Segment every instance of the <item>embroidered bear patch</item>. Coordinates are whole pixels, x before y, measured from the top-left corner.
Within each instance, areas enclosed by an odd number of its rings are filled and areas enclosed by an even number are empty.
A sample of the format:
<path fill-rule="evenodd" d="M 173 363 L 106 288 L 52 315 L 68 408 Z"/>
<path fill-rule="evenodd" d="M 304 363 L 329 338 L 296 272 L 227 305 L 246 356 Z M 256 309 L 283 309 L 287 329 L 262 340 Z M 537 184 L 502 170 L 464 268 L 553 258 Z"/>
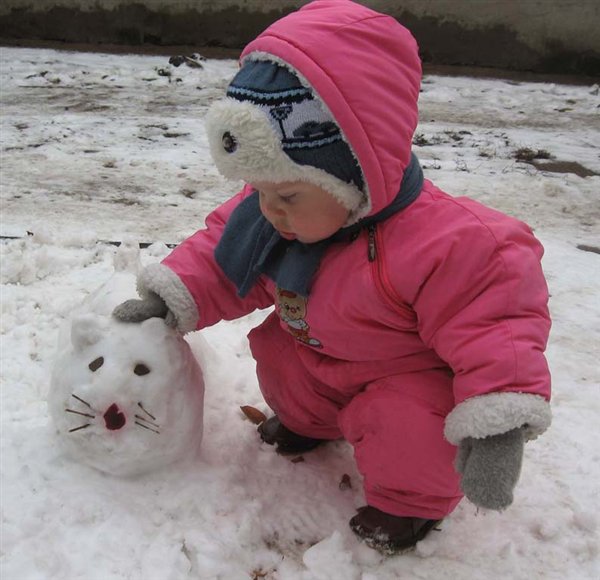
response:
<path fill-rule="evenodd" d="M 305 319 L 307 311 L 307 299 L 293 292 L 279 288 L 277 288 L 277 311 L 280 317 L 287 325 L 289 331 L 296 340 L 305 344 L 318 348 L 322 348 L 320 341 L 310 336 L 309 332 L 310 328 Z"/>

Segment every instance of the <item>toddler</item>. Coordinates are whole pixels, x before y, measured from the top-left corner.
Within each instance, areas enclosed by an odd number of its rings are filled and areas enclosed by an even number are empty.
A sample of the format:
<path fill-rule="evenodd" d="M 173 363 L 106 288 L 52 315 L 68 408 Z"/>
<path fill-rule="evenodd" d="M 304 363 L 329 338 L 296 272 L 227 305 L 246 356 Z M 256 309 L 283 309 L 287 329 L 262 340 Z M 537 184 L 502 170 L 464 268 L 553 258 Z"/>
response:
<path fill-rule="evenodd" d="M 421 68 L 416 42 L 408 31 L 392 18 L 348 0 L 317 0 L 274 23 L 243 50 L 240 68 L 222 101 L 213 104 L 205 120 L 213 161 L 224 176 L 245 182 L 243 189 L 208 216 L 205 227 L 178 246 L 162 263 L 147 266 L 137 279 L 141 300 L 124 302 L 114 311 L 117 318 L 134 323 L 158 315 L 185 333 L 274 305 L 274 311 L 248 335 L 261 390 L 274 415 L 259 427 L 260 437 L 283 453 L 303 453 L 329 440 L 343 438 L 353 446 L 367 504 L 349 521 L 353 531 L 369 545 L 387 554 L 411 548 L 457 506 L 463 495 L 479 506 L 500 511 L 510 505 L 520 470 L 524 442 L 543 433 L 550 425 L 550 379 L 544 352 L 550 326 L 547 289 L 540 263 L 542 248 L 527 225 L 469 199 L 451 197 L 425 178 L 410 146 L 417 123 Z"/>

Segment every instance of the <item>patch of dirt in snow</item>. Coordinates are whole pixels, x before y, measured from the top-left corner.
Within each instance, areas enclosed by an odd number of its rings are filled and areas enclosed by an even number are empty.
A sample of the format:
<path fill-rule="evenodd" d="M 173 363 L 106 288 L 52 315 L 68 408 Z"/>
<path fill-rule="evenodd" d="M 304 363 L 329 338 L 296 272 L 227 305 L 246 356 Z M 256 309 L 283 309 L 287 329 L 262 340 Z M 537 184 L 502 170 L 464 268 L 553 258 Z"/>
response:
<path fill-rule="evenodd" d="M 47 226 L 65 232 L 83 223 L 101 239 L 119 239 L 127 232 L 143 241 L 177 242 L 201 227 L 207 213 L 237 190 L 240 184 L 224 181 L 211 163 L 202 119 L 210 103 L 223 95 L 225 86 L 237 69 L 236 61 L 203 61 L 202 68 L 170 65 L 167 56 L 96 54 L 10 48 L 2 50 L 2 189 L 3 235 L 21 235 Z M 598 189 L 594 180 L 600 170 L 597 138 L 599 97 L 591 87 L 480 78 L 425 75 L 420 101 L 421 119 L 415 138 L 415 148 L 429 178 L 454 195 L 467 194 L 503 211 L 530 220 L 534 228 L 567 219 L 578 221 L 584 233 L 594 218 L 592 191 Z M 521 148 L 549 150 L 552 165 L 525 163 L 514 158 L 514 152 Z M 566 191 L 578 187 L 580 199 L 566 201 Z M 513 189 L 528 187 L 530 196 L 513 195 Z M 547 199 L 565 197 L 563 205 Z M 557 167 L 570 173 L 556 174 Z"/>

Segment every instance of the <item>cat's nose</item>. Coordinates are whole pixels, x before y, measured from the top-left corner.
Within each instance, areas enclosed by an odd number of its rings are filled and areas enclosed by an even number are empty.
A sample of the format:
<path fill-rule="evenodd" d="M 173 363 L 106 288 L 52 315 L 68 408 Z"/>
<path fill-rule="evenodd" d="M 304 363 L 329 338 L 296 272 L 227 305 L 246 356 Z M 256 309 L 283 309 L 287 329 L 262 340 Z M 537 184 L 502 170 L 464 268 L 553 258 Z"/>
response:
<path fill-rule="evenodd" d="M 113 402 L 106 411 L 103 416 L 107 430 L 118 430 L 122 428 L 126 423 L 126 419 L 125 414 L 121 412 L 117 404 Z"/>

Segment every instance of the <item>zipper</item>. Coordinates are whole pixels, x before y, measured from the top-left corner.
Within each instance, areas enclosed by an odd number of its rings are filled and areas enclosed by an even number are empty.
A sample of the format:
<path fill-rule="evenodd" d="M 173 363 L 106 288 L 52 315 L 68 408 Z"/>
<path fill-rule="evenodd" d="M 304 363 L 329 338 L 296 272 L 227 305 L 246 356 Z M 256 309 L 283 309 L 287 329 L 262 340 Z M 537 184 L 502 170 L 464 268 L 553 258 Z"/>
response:
<path fill-rule="evenodd" d="M 395 290 L 388 276 L 385 261 L 384 248 L 380 233 L 375 224 L 371 224 L 367 227 L 368 241 L 368 260 L 371 264 L 371 268 L 376 287 L 385 302 L 389 305 L 401 316 L 406 319 L 415 320 L 416 316 L 414 310 L 404 302 Z"/>
<path fill-rule="evenodd" d="M 368 259 L 372 264 L 376 259 L 377 249 L 375 237 L 376 235 L 376 228 L 375 224 L 370 224 L 367 229 L 368 233 Z"/>

